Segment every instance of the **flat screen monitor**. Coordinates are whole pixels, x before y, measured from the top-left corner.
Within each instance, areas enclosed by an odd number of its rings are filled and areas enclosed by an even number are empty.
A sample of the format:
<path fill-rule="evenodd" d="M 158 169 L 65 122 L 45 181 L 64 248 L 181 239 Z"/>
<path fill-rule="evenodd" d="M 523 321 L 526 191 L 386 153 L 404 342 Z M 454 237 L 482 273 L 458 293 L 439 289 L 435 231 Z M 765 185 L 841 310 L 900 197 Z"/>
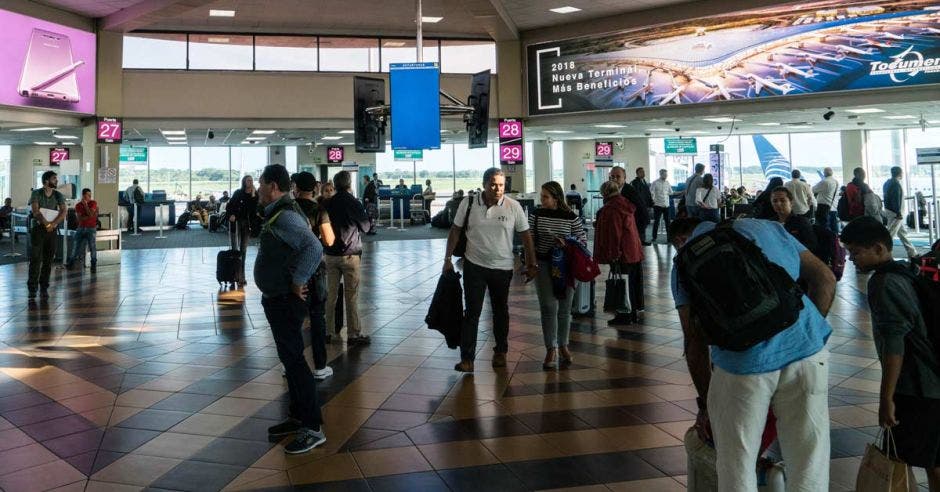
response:
<path fill-rule="evenodd" d="M 472 78 L 470 94 L 468 103 L 474 110 L 467 122 L 467 128 L 469 136 L 469 148 L 484 148 L 487 146 L 489 113 L 489 104 L 490 84 L 491 78 L 489 70 L 474 74 Z"/>
<path fill-rule="evenodd" d="M 385 105 L 385 81 L 381 79 L 356 76 L 354 80 L 354 118 L 355 148 L 357 152 L 366 153 L 380 153 L 385 151 L 385 122 L 377 116 L 369 114 L 366 109 L 370 107 Z"/>

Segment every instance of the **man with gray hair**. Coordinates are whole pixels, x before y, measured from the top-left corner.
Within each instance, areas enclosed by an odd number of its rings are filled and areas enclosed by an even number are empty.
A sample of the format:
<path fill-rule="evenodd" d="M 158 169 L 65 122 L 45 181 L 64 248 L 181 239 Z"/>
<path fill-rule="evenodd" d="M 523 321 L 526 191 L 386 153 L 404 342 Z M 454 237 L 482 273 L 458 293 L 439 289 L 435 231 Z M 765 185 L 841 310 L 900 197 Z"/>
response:
<path fill-rule="evenodd" d="M 481 193 L 471 194 L 459 204 L 447 242 L 443 271 L 453 270 L 452 257 L 462 234 L 466 234 L 466 247 L 463 257 L 464 289 L 466 306 L 464 322 L 461 332 L 461 360 L 454 369 L 461 372 L 473 372 L 476 349 L 479 320 L 485 295 L 488 290 L 493 314 L 493 333 L 496 339 L 492 364 L 494 368 L 505 367 L 507 363 L 509 319 L 508 296 L 514 268 L 513 235 L 520 232 L 525 252 L 526 268 L 524 273 L 528 282 L 536 276 L 538 271 L 533 240 L 529 231 L 528 219 L 520 204 L 511 198 L 504 196 L 505 178 L 503 171 L 497 168 L 489 168 L 483 175 L 483 189 Z"/>
<path fill-rule="evenodd" d="M 838 197 L 839 187 L 839 183 L 833 176 L 833 171 L 831 167 L 826 167 L 823 171 L 824 177 L 820 182 L 813 186 L 812 191 L 816 198 L 817 206 L 815 216 L 816 224 L 826 227 L 835 234 L 839 234 L 839 221 L 836 209 Z"/>

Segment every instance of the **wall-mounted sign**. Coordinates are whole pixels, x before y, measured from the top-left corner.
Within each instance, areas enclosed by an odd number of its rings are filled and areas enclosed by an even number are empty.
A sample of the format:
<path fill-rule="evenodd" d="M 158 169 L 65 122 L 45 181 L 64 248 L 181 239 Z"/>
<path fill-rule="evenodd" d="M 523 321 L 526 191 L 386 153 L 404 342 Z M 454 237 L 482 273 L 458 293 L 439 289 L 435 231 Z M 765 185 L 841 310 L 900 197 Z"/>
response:
<path fill-rule="evenodd" d="M 393 149 L 440 149 L 440 72 L 438 62 L 429 63 L 391 63 L 389 69 L 389 74 L 391 97 L 391 137 Z"/>
<path fill-rule="evenodd" d="M 119 153 L 119 162 L 131 162 L 135 163 L 148 161 L 148 147 L 132 146 L 121 146 Z"/>
<path fill-rule="evenodd" d="M 522 121 L 517 119 L 500 119 L 498 124 L 499 152 L 500 163 L 503 165 L 512 165 L 523 164 L 524 160 L 524 153 L 523 136 L 524 130 Z"/>
<path fill-rule="evenodd" d="M 123 121 L 121 118 L 107 117 L 97 117 L 97 143 L 102 144 L 108 144 L 121 143 L 123 135 Z"/>
<path fill-rule="evenodd" d="M 70 159 L 70 149 L 66 147 L 54 147 L 49 149 L 49 161 L 50 165 L 59 165 L 63 161 Z"/>
<path fill-rule="evenodd" d="M 410 161 L 423 160 L 423 150 L 407 150 L 400 149 L 396 150 L 393 150 L 393 156 L 395 161 Z"/>
<path fill-rule="evenodd" d="M 357 172 L 361 169 L 359 169 L 359 164 L 355 162 L 350 162 L 348 163 L 342 163 L 342 170 L 349 172 Z"/>
<path fill-rule="evenodd" d="M 328 146 L 327 149 L 327 162 L 331 164 L 342 163 L 344 159 L 344 147 L 340 146 Z"/>
<path fill-rule="evenodd" d="M 742 11 L 611 34 L 527 46 L 528 104 L 531 115 L 690 104 L 861 89 L 883 88 L 940 83 L 940 37 L 924 34 L 932 30 L 937 16 L 936 1 L 908 0 L 876 1 L 848 0 L 824 9 L 818 2 Z"/>
<path fill-rule="evenodd" d="M 664 152 L 667 154 L 697 154 L 697 142 L 695 138 L 664 138 Z"/>
<path fill-rule="evenodd" d="M 611 162 L 613 159 L 613 143 L 608 141 L 604 142 L 595 142 L 595 160 L 602 162 Z"/>
<path fill-rule="evenodd" d="M 916 148 L 916 160 L 918 165 L 929 165 L 931 166 L 940 164 L 940 147 L 936 147 L 932 148 Z"/>
<path fill-rule="evenodd" d="M 95 34 L 0 9 L 0 65 L 0 105 L 44 108 L 91 114 L 95 112 L 96 39 Z"/>

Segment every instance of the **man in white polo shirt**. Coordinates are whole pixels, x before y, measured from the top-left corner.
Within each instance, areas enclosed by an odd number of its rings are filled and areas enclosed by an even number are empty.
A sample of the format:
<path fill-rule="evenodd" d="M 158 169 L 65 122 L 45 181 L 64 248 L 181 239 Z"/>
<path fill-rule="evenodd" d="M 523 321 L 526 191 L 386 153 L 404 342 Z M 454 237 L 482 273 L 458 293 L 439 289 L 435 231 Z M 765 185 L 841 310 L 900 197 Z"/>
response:
<path fill-rule="evenodd" d="M 513 234 L 520 233 L 522 237 L 526 261 L 525 275 L 528 281 L 535 277 L 538 270 L 533 242 L 524 210 L 518 202 L 504 195 L 505 176 L 499 168 L 489 168 L 483 175 L 483 192 L 472 195 L 462 201 L 457 210 L 447 243 L 444 271 L 453 270 L 452 257 L 462 232 L 466 226 L 466 247 L 463 266 L 465 301 L 465 316 L 461 334 L 461 361 L 454 368 L 462 372 L 473 372 L 479 321 L 485 294 L 489 290 L 493 319 L 493 331 L 496 341 L 492 364 L 494 368 L 505 367 L 508 348 L 509 313 L 508 304 L 508 295 L 514 267 Z"/>

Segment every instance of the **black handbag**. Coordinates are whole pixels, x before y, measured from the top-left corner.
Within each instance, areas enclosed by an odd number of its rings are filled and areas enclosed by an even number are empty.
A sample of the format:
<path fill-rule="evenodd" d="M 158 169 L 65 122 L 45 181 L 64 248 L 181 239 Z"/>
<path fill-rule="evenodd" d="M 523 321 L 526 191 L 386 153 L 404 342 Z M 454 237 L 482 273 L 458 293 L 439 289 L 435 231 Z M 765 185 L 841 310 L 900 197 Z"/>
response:
<path fill-rule="evenodd" d="M 464 257 L 466 252 L 467 240 L 467 231 L 469 224 L 469 217 L 471 208 L 475 199 L 475 195 L 471 193 L 468 197 L 469 202 L 466 210 L 464 224 L 461 230 L 459 238 L 452 254 L 455 257 Z"/>
<path fill-rule="evenodd" d="M 605 290 L 603 310 L 610 312 L 629 310 L 630 303 L 629 303 L 627 282 L 621 272 L 619 262 L 611 265 L 608 278 L 605 282 Z"/>

